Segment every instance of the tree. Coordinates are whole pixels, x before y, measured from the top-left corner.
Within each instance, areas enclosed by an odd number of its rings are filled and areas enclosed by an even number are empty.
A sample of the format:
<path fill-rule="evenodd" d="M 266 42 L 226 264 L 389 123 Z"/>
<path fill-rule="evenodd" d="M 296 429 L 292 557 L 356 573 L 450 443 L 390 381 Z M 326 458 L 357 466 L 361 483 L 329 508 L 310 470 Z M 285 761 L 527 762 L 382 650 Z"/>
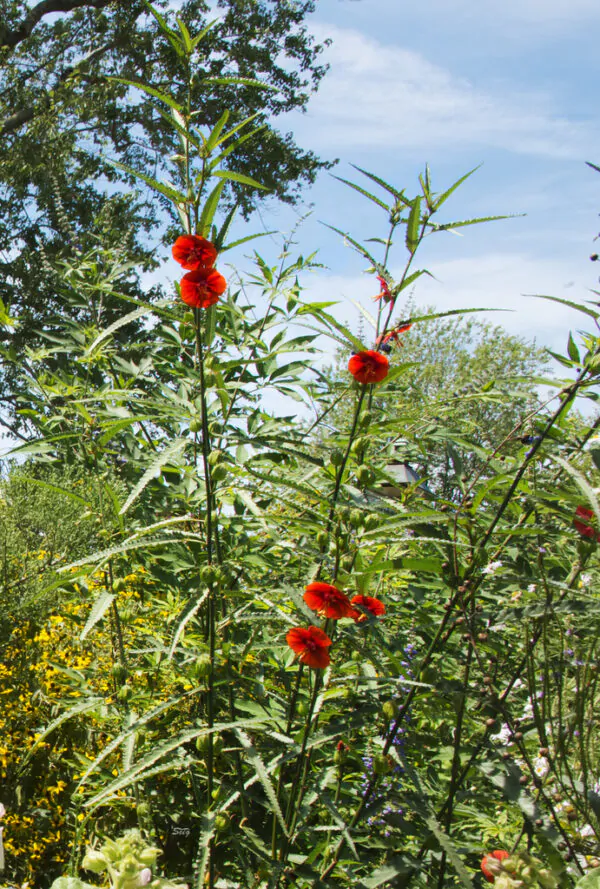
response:
<path fill-rule="evenodd" d="M 118 285 L 127 295 L 141 295 L 139 273 L 155 265 L 155 247 L 150 234 L 167 220 L 180 226 L 170 202 L 152 203 L 138 185 L 133 198 L 118 186 L 135 180 L 115 162 L 161 179 L 165 159 L 178 151 L 176 130 L 165 124 L 158 101 L 115 78 L 169 86 L 170 93 L 180 100 L 189 89 L 175 47 L 160 34 L 159 22 L 142 0 L 41 0 L 31 8 L 22 0 L 0 0 L 0 240 L 0 298 L 20 326 L 2 337 L 11 350 L 9 359 L 37 340 L 35 332 L 44 327 L 50 314 L 63 311 L 64 282 L 52 272 L 56 263 L 78 257 L 97 265 L 99 275 L 107 274 L 107 250 L 117 250 L 123 267 Z M 266 194 L 294 203 L 303 184 L 311 182 L 324 163 L 296 146 L 291 135 L 280 134 L 270 122 L 276 115 L 303 107 L 327 70 L 317 62 L 321 48 L 309 34 L 304 21 L 314 8 L 312 0 L 277 2 L 273 0 L 219 0 L 220 14 L 199 45 L 190 98 L 198 122 L 211 128 L 228 108 L 231 126 L 254 114 L 253 133 L 228 160 L 231 171 L 258 179 L 267 190 L 250 192 L 230 183 L 229 205 L 237 203 L 246 216 Z M 214 11 L 205 0 L 185 0 L 177 18 L 195 34 L 210 24 Z M 14 383 L 9 367 L 4 367 L 2 389 L 6 399 Z M 111 300 L 103 300 L 104 321 L 110 321 Z M 15 402 L 9 398 L 3 406 L 14 414 Z M 159 5 L 168 16 L 169 2 L 162 0 Z M 259 88 L 250 81 L 259 80 L 269 88 Z"/>

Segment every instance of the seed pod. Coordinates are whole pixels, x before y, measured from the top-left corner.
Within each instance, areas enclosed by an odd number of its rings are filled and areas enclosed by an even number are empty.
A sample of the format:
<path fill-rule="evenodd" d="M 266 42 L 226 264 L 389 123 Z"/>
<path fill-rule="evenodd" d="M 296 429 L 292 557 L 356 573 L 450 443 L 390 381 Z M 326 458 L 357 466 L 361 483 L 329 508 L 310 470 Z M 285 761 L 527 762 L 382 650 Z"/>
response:
<path fill-rule="evenodd" d="M 125 684 L 118 690 L 117 695 L 117 699 L 122 703 L 129 701 L 133 695 L 133 688 L 129 684 Z"/>
<path fill-rule="evenodd" d="M 200 418 L 194 418 L 190 420 L 189 427 L 191 433 L 197 433 L 201 431 L 202 427 L 202 423 Z"/>
<path fill-rule="evenodd" d="M 333 466 L 337 467 L 341 465 L 344 459 L 344 455 L 342 451 L 338 449 L 333 449 L 329 456 L 330 462 Z"/>
<path fill-rule="evenodd" d="M 222 481 L 227 477 L 228 473 L 227 467 L 223 464 L 219 464 L 212 468 L 211 476 L 211 480 L 215 483 Z"/>

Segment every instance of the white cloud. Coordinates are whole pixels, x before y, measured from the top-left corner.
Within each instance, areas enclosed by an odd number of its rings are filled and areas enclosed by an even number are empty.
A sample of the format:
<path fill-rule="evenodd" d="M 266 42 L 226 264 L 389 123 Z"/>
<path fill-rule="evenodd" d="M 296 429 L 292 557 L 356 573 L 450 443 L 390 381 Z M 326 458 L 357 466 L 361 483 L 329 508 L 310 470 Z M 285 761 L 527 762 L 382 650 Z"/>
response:
<path fill-rule="evenodd" d="M 488 91 L 428 60 L 423 55 L 396 45 L 386 45 L 357 31 L 328 25 L 318 27 L 318 38 L 332 37 L 333 43 L 325 55 L 332 66 L 318 93 L 311 101 L 307 115 L 294 117 L 296 134 L 305 134 L 317 150 L 367 149 L 384 153 L 425 153 L 433 159 L 453 149 L 495 148 L 547 157 L 580 159 L 597 145 L 596 131 L 591 123 L 572 121 L 556 112 L 548 95 L 521 91 L 510 96 L 511 87 L 507 85 Z"/>

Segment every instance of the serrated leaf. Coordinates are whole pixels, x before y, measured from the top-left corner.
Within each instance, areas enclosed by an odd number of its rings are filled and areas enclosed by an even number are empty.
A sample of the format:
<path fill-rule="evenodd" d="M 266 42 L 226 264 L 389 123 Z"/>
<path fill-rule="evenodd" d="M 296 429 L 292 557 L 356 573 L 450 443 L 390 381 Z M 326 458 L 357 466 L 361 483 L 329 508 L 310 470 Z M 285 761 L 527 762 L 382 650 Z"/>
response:
<path fill-rule="evenodd" d="M 49 724 L 41 733 L 37 735 L 34 743 L 21 763 L 19 769 L 19 773 L 22 773 L 34 752 L 42 741 L 56 729 L 71 718 L 94 708 L 102 704 L 103 698 L 93 698 L 80 703 L 64 712 Z"/>
<path fill-rule="evenodd" d="M 162 468 L 185 449 L 188 439 L 179 438 L 161 452 L 151 465 L 145 472 L 129 495 L 119 514 L 124 515 L 150 482 L 159 475 Z"/>
<path fill-rule="evenodd" d="M 395 856 L 391 861 L 375 870 L 370 877 L 364 878 L 357 884 L 360 889 L 374 889 L 386 882 L 399 877 L 407 877 L 414 872 L 414 867 L 400 858 Z M 400 881 L 393 884 L 399 888 L 404 884 L 404 881 Z"/>
<path fill-rule="evenodd" d="M 552 301 L 564 305 L 581 312 L 595 319 L 599 319 L 600 315 L 597 311 L 595 311 L 580 303 L 549 295 L 533 294 L 523 294 L 529 298 L 537 298 Z"/>
<path fill-rule="evenodd" d="M 286 823 L 278 801 L 276 792 L 270 779 L 264 764 L 258 752 L 253 745 L 247 734 L 241 729 L 238 728 L 233 731 L 238 738 L 245 752 L 245 757 L 252 766 L 266 794 L 271 806 L 271 809 L 275 814 L 286 837 L 290 836 L 289 835 Z"/>
<path fill-rule="evenodd" d="M 272 85 L 253 78 L 249 78 L 230 76 L 232 77 L 210 77 L 202 78 L 201 83 L 211 83 L 221 85 L 238 85 L 253 86 L 259 88 L 267 89 L 271 91 L 277 92 L 278 88 Z"/>
<path fill-rule="evenodd" d="M 185 195 L 175 189 L 144 174 L 117 161 L 106 158 L 107 162 L 130 175 L 143 181 L 151 188 L 175 203 L 186 205 L 187 199 Z"/>
<path fill-rule="evenodd" d="M 455 191 L 459 188 L 461 184 L 467 180 L 471 175 L 479 169 L 481 165 L 479 165 L 470 171 L 462 176 L 451 186 L 447 190 L 437 197 L 433 204 L 433 210 L 435 211 L 440 208 L 451 195 Z"/>
<path fill-rule="evenodd" d="M 389 213 L 390 209 L 384 202 L 361 187 L 354 183 L 341 177 L 332 174 L 332 178 L 336 179 L 346 185 L 363 195 Z"/>
<path fill-rule="evenodd" d="M 209 590 L 206 590 L 204 594 L 197 599 L 189 602 L 184 609 L 182 616 L 174 634 L 168 657 L 171 660 L 180 637 L 188 622 L 192 619 L 209 596 Z"/>
<path fill-rule="evenodd" d="M 85 625 L 80 635 L 80 640 L 83 641 L 96 624 L 100 621 L 115 599 L 115 595 L 110 593 L 104 589 L 97 598 L 94 603 Z"/>
<path fill-rule="evenodd" d="M 98 345 L 117 330 L 138 319 L 145 316 L 151 312 L 151 309 L 144 307 L 136 310 L 118 319 L 107 328 L 100 333 L 86 351 L 85 355 L 90 355 Z"/>

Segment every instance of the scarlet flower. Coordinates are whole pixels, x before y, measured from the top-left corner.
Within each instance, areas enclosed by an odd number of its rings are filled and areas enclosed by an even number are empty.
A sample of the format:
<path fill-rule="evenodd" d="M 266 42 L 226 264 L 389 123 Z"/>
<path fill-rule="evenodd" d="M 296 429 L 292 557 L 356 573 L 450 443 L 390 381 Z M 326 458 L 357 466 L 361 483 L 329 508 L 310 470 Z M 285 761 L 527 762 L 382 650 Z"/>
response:
<path fill-rule="evenodd" d="M 504 850 L 496 850 L 484 857 L 481 862 L 481 869 L 486 880 L 493 883 L 498 870 L 498 865 L 495 864 L 495 861 L 501 862 L 509 857 L 509 853 Z M 490 862 L 492 864 L 491 869 L 489 866 Z"/>
<path fill-rule="evenodd" d="M 379 617 L 384 615 L 386 611 L 385 604 L 376 598 L 363 595 L 356 595 L 351 600 L 351 604 L 360 606 L 374 616 Z M 356 622 L 365 622 L 368 615 L 358 610 L 354 610 L 354 618 Z"/>
<path fill-rule="evenodd" d="M 346 595 L 333 585 L 321 582 L 314 582 L 307 586 L 303 597 L 308 607 L 325 617 L 335 619 L 354 616 L 354 611 Z"/>
<path fill-rule="evenodd" d="M 383 299 L 387 303 L 391 301 L 395 300 L 395 298 L 391 292 L 389 286 L 387 282 L 383 277 L 378 275 L 377 278 L 379 282 L 381 287 L 381 292 L 376 296 L 372 299 L 378 300 Z"/>
<path fill-rule="evenodd" d="M 387 333 L 379 335 L 374 344 L 386 352 L 390 352 L 391 348 L 389 345 L 390 341 L 400 342 L 399 335 L 411 329 L 413 323 L 407 322 L 406 323 L 402 323 Z"/>
<path fill-rule="evenodd" d="M 213 244 L 205 238 L 195 235 L 183 235 L 178 237 L 172 248 L 172 254 L 174 259 L 181 264 L 183 268 L 192 271 L 205 268 L 209 268 L 213 266 L 217 256 L 217 251 Z"/>
<path fill-rule="evenodd" d="M 389 369 L 389 363 L 387 358 L 378 352 L 371 350 L 367 350 L 362 352 L 352 355 L 348 364 L 348 370 L 357 382 L 365 385 L 380 382 L 387 376 Z"/>
<path fill-rule="evenodd" d="M 595 540 L 600 541 L 600 535 L 594 529 L 594 528 L 585 522 L 578 521 L 575 517 L 573 520 L 573 524 L 576 530 L 584 537 Z M 595 515 L 594 511 L 582 506 L 578 506 L 575 512 L 575 516 L 588 520 L 588 521 L 594 519 Z"/>
<path fill-rule="evenodd" d="M 322 669 L 330 665 L 330 658 L 327 648 L 332 645 L 332 640 L 320 629 L 314 626 L 306 628 L 294 628 L 288 631 L 286 638 L 287 643 L 292 650 L 298 654 L 300 661 L 310 667 Z"/>
<path fill-rule="evenodd" d="M 182 300 L 188 305 L 195 308 L 206 308 L 216 302 L 226 289 L 227 285 L 225 278 L 213 268 L 199 268 L 184 275 L 180 283 L 181 295 Z"/>

